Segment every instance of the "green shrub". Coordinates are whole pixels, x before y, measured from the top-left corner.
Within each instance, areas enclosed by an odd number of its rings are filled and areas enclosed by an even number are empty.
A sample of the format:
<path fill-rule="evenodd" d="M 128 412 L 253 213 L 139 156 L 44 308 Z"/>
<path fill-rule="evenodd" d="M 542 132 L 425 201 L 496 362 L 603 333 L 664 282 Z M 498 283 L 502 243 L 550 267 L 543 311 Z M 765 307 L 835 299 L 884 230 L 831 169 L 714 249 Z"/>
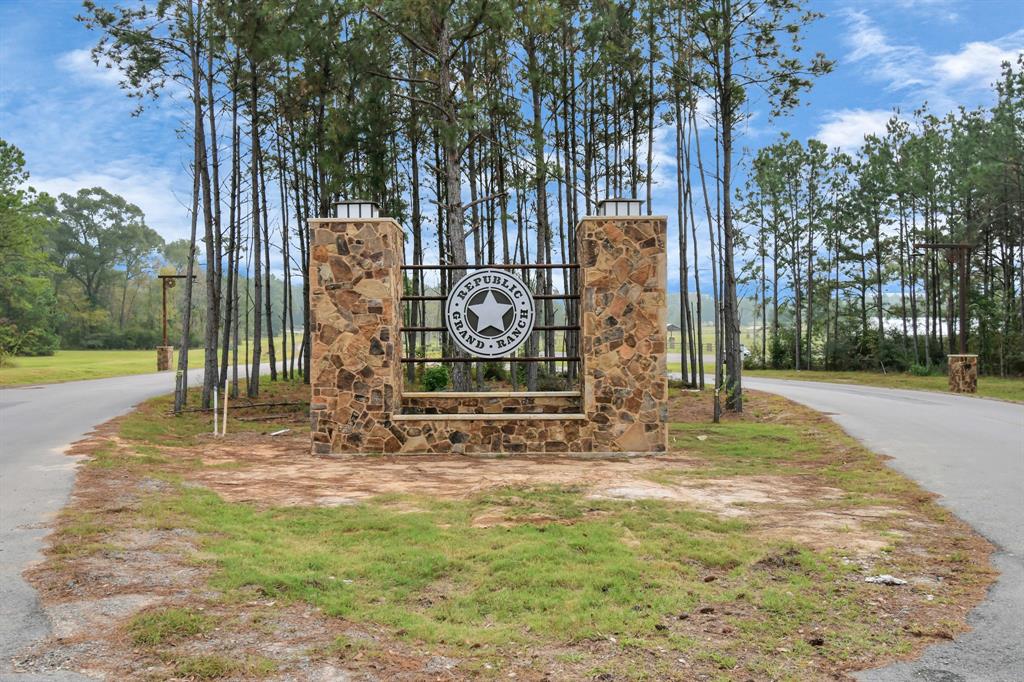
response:
<path fill-rule="evenodd" d="M 423 371 L 422 383 L 424 388 L 429 391 L 440 391 L 447 387 L 450 379 L 448 369 L 444 366 L 439 365 L 429 367 Z"/>
<path fill-rule="evenodd" d="M 912 364 L 909 369 L 909 373 L 915 376 L 923 377 L 931 375 L 932 373 L 930 369 L 923 365 L 917 364 Z"/>
<path fill-rule="evenodd" d="M 537 385 L 537 390 L 542 391 L 555 391 L 564 390 L 567 385 L 567 378 L 561 374 L 549 374 L 546 372 L 538 372 Z"/>
<path fill-rule="evenodd" d="M 484 365 L 483 372 L 483 377 L 485 381 L 504 381 L 508 379 L 508 371 L 499 363 L 493 362 L 489 362 Z"/>
<path fill-rule="evenodd" d="M 19 355 L 24 356 L 52 356 L 59 347 L 59 340 L 57 336 L 43 328 L 33 328 L 23 331 L 9 321 L 0 319 L 0 358 Z"/>

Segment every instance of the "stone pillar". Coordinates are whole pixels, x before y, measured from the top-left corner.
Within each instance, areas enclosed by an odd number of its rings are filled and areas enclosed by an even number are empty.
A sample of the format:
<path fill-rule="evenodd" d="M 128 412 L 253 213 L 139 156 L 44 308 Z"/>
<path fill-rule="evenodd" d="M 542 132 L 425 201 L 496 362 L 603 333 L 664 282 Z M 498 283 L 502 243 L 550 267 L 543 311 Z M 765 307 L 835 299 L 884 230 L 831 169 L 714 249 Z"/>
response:
<path fill-rule="evenodd" d="M 311 433 L 313 454 L 394 452 L 401 448 L 400 431 L 394 428 L 390 417 L 399 411 L 402 380 L 400 324 L 401 316 L 403 234 L 399 225 L 391 218 L 318 218 L 310 220 L 311 385 Z"/>
<path fill-rule="evenodd" d="M 949 372 L 949 391 L 959 393 L 975 393 L 977 388 L 977 354 L 952 354 L 948 356 Z"/>
<path fill-rule="evenodd" d="M 666 294 L 666 218 L 659 216 L 607 216 L 583 218 L 577 228 L 577 251 L 579 262 L 581 343 L 583 408 L 588 420 L 591 441 L 583 449 L 598 452 L 662 452 L 667 449 Z"/>
<path fill-rule="evenodd" d="M 158 372 L 170 370 L 173 364 L 173 356 L 174 346 L 157 346 L 157 370 Z"/>

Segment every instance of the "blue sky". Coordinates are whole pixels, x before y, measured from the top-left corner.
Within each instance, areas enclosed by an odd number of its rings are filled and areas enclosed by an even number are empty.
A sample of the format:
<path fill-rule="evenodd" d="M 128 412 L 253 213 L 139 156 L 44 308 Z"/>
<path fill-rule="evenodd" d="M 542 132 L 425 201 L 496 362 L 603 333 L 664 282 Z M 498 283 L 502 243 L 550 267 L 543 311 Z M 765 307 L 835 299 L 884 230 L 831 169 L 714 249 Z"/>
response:
<path fill-rule="evenodd" d="M 134 105 L 118 87 L 116 75 L 92 64 L 88 51 L 98 38 L 74 20 L 81 3 L 70 0 L 0 0 L 0 136 L 24 150 L 33 187 L 55 194 L 100 185 L 143 207 L 149 223 L 168 240 L 187 236 L 191 182 L 187 169 L 191 146 L 179 136 L 179 121 L 190 114 L 184 102 L 164 97 L 133 118 Z M 768 144 L 784 129 L 802 139 L 813 135 L 833 146 L 855 149 L 866 132 L 880 131 L 894 107 L 908 112 L 925 101 L 940 115 L 960 105 L 971 107 L 992 103 L 991 83 L 998 74 L 1000 61 L 1024 51 L 1024 0 L 866 0 L 858 3 L 817 0 L 808 6 L 827 15 L 810 29 L 805 44 L 808 53 L 821 50 L 838 63 L 834 72 L 818 81 L 801 106 L 789 116 L 770 122 L 758 102 L 738 145 L 752 149 Z M 657 176 L 662 182 L 655 194 L 655 213 L 670 215 L 670 231 L 674 231 L 675 195 L 671 129 L 663 129 L 657 139 Z"/>

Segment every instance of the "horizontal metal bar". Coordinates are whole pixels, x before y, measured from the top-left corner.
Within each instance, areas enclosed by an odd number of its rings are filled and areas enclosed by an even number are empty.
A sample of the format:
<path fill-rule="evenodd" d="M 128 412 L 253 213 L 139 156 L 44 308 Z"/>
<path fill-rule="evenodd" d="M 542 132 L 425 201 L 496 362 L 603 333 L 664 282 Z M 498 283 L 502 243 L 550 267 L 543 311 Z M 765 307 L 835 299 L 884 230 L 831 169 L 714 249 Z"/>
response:
<path fill-rule="evenodd" d="M 439 265 L 431 265 L 421 264 L 405 265 L 401 266 L 401 270 L 464 270 L 468 271 L 488 268 L 493 269 L 507 269 L 511 270 L 524 269 L 579 269 L 579 263 L 568 263 L 566 264 L 502 264 L 458 265 L 449 264 Z"/>
<path fill-rule="evenodd" d="M 578 294 L 533 294 L 532 297 L 536 300 L 577 300 L 580 298 Z M 443 301 L 447 300 L 447 296 L 441 295 L 410 295 L 401 297 L 401 301 Z"/>
<path fill-rule="evenodd" d="M 580 362 L 580 358 L 576 356 L 540 356 L 536 357 L 514 357 L 492 358 L 466 357 L 414 358 L 403 357 L 400 362 L 407 363 L 426 363 L 430 362 L 447 363 L 492 362 L 547 362 L 551 361 L 562 362 Z"/>
<path fill-rule="evenodd" d="M 546 421 L 584 421 L 588 417 L 582 413 L 523 413 L 454 413 L 410 414 L 403 413 L 391 415 L 391 421 L 408 421 L 412 422 L 431 421 L 533 421 L 539 420 Z"/>
<path fill-rule="evenodd" d="M 921 249 L 971 249 L 975 248 L 975 245 L 967 243 L 915 243 L 913 247 Z"/>
<path fill-rule="evenodd" d="M 568 390 L 566 391 L 444 391 L 402 392 L 401 398 L 443 398 L 447 399 L 478 398 L 541 397 L 581 397 L 581 392 L 577 390 Z"/>
<path fill-rule="evenodd" d="M 538 325 L 533 327 L 533 331 L 576 331 L 580 329 L 580 325 Z M 424 326 L 420 327 L 404 327 L 400 328 L 400 332 L 444 332 L 448 331 L 447 327 L 439 326 Z"/>

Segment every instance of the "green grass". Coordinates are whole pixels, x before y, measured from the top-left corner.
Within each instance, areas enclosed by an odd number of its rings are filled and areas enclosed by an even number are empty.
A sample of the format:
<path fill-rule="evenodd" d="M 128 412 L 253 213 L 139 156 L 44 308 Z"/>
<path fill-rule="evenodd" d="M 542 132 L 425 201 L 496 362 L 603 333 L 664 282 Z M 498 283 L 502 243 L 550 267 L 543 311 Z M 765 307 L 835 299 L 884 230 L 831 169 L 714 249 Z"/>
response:
<path fill-rule="evenodd" d="M 175 669 L 176 674 L 184 678 L 201 680 L 216 679 L 232 675 L 238 671 L 239 665 L 237 661 L 216 655 L 199 655 L 195 656 L 186 656 L 181 658 L 176 662 Z"/>
<path fill-rule="evenodd" d="M 596 502 L 571 489 L 508 490 L 485 494 L 468 501 L 413 500 L 423 512 L 395 511 L 384 501 L 340 509 L 296 508 L 260 510 L 248 505 L 227 503 L 211 492 L 193 487 L 149 503 L 143 511 L 156 526 L 192 528 L 204 538 L 204 549 L 219 567 L 213 586 L 242 601 L 255 590 L 266 599 L 302 601 L 349 620 L 382 624 L 405 638 L 468 649 L 548 641 L 572 642 L 609 636 L 667 647 L 679 644 L 656 626 L 703 605 L 731 604 L 760 611 L 743 619 L 748 637 L 771 650 L 811 624 L 826 622 L 856 633 L 857 646 L 883 646 L 889 636 L 873 637 L 857 601 L 835 592 L 834 579 L 852 570 L 834 557 L 751 535 L 747 524 L 660 502 Z M 511 507 L 525 516 L 543 516 L 554 520 L 509 527 L 476 528 L 470 523 L 476 514 L 496 506 Z M 758 560 L 793 551 L 793 569 L 775 578 L 758 568 Z M 722 575 L 721 581 L 704 582 L 708 572 Z"/>
<path fill-rule="evenodd" d="M 907 373 L 893 373 L 883 374 L 879 372 L 856 371 L 784 370 L 760 370 L 744 369 L 744 376 L 767 378 L 838 383 L 948 393 L 948 378 L 944 375 L 918 376 Z M 989 376 L 979 376 L 977 396 L 1020 402 L 1024 402 L 1024 378 L 1005 378 Z M 681 371 L 679 362 L 668 362 L 669 373 L 677 373 Z M 714 368 L 707 364 L 703 369 L 707 375 L 713 374 Z"/>
<path fill-rule="evenodd" d="M 845 490 L 845 504 L 871 504 L 880 502 L 878 496 L 913 495 L 914 484 L 885 465 L 880 459 L 851 441 L 838 425 L 815 413 L 803 412 L 778 421 L 726 421 L 719 424 L 696 422 L 670 424 L 669 447 L 695 453 L 705 464 L 702 468 L 678 470 L 680 475 L 714 478 L 763 475 L 800 476 L 812 471 L 829 485 Z M 761 400 L 767 401 L 764 411 L 777 410 L 786 403 L 777 396 L 764 396 Z M 685 393 L 679 396 L 680 400 L 706 401 L 706 395 Z M 756 413 L 760 402 L 747 405 L 747 410 Z"/>
<path fill-rule="evenodd" d="M 210 412 L 187 411 L 176 417 L 170 416 L 173 406 L 173 396 L 167 395 L 147 401 L 122 419 L 120 429 L 122 436 L 134 442 L 136 452 L 134 456 L 125 458 L 123 453 L 94 453 L 100 466 L 117 466 L 118 461 L 130 462 L 134 466 L 149 464 L 160 464 L 166 461 L 158 446 L 173 446 L 186 447 L 195 443 L 198 435 L 211 433 L 213 416 Z M 269 377 L 261 376 L 260 393 L 255 402 L 279 402 L 290 401 L 298 404 L 249 409 L 232 413 L 229 406 L 251 402 L 245 396 L 245 381 L 240 382 L 240 397 L 229 403 L 228 434 L 242 431 L 265 432 L 285 428 L 296 429 L 296 424 L 284 419 L 280 421 L 238 421 L 237 417 L 251 417 L 262 413 L 308 415 L 309 386 L 302 383 L 301 379 L 270 381 Z M 201 404 L 201 392 L 199 388 L 190 388 L 185 409 L 195 408 Z"/>
<path fill-rule="evenodd" d="M 211 583 L 229 602 L 248 603 L 254 595 L 281 603 L 304 602 L 352 622 L 378 625 L 399 637 L 479 660 L 500 660 L 502 651 L 510 647 L 562 646 L 614 637 L 622 654 L 613 667 L 624 674 L 647 651 L 657 648 L 728 671 L 739 667 L 780 679 L 800 678 L 800 667 L 823 652 L 836 661 L 907 648 L 903 635 L 884 627 L 883 614 L 865 606 L 869 589 L 853 575 L 859 568 L 835 555 L 757 533 L 743 520 L 723 518 L 681 505 L 656 501 L 600 501 L 573 487 L 506 488 L 455 501 L 409 496 L 382 496 L 357 506 L 338 508 L 266 508 L 227 502 L 207 489 L 177 484 L 173 492 L 154 495 L 142 506 L 143 523 L 160 528 L 189 528 L 200 538 L 202 556 L 216 568 Z M 889 495 L 911 491 L 913 486 L 857 446 L 830 463 L 829 441 L 842 435 L 825 419 L 817 431 L 805 423 L 672 424 L 672 439 L 708 463 L 700 472 L 679 470 L 678 475 L 803 474 L 815 469 L 848 494 L 842 505 L 879 488 Z M 735 632 L 725 641 L 707 643 L 676 630 L 672 623 L 708 607 L 731 615 L 724 619 Z M 475 528 L 472 519 L 495 508 L 522 525 Z M 828 631 L 826 649 L 806 647 L 804 632 Z M 779 647 L 795 652 L 782 663 L 773 659 Z"/>
<path fill-rule="evenodd" d="M 72 513 L 65 511 L 61 513 L 68 518 L 69 522 L 64 525 L 59 541 L 54 544 L 53 551 L 57 556 L 67 559 L 83 556 L 112 547 L 104 541 L 105 536 L 112 529 L 107 524 L 102 522 L 95 513 L 87 512 Z"/>
<path fill-rule="evenodd" d="M 59 350 L 52 356 L 11 358 L 8 366 L 0 367 L 0 386 L 33 385 L 151 373 L 156 372 L 156 349 L 143 350 Z M 203 349 L 192 349 L 189 353 L 189 367 L 201 369 L 205 354 Z"/>
<path fill-rule="evenodd" d="M 209 630 L 213 627 L 214 619 L 190 609 L 173 607 L 139 614 L 132 618 L 127 627 L 128 634 L 135 645 L 156 645 L 171 642 L 193 636 Z"/>
<path fill-rule="evenodd" d="M 175 658 L 174 670 L 177 676 L 188 679 L 203 680 L 217 679 L 228 677 L 243 676 L 247 678 L 260 678 L 271 674 L 276 671 L 277 666 L 272 660 L 259 657 L 239 660 L 217 655 L 192 655 Z"/>
<path fill-rule="evenodd" d="M 141 350 L 59 350 L 53 356 L 8 358 L 5 365 L 0 367 L 0 387 L 57 383 L 71 381 L 152 373 L 156 372 L 156 349 Z M 201 369 L 205 355 L 204 348 L 194 348 L 189 351 L 189 368 Z M 275 338 L 279 359 L 281 338 Z M 263 353 L 266 362 L 267 345 L 265 341 Z M 301 343 L 301 338 L 297 337 L 297 343 Z M 177 350 L 174 357 L 177 364 Z"/>
<path fill-rule="evenodd" d="M 531 650 L 555 657 L 580 677 L 586 670 L 632 679 L 663 679 L 680 656 L 725 678 L 807 679 L 818 675 L 821 656 L 835 663 L 909 651 L 912 636 L 894 626 L 874 603 L 879 591 L 859 578 L 860 567 L 837 552 L 822 551 L 759 531 L 748 522 L 669 502 L 600 500 L 573 486 L 495 489 L 455 499 L 390 494 L 347 507 L 267 507 L 226 501 L 214 492 L 187 482 L 187 471 L 162 446 L 188 447 L 207 426 L 205 415 L 167 416 L 167 397 L 150 401 L 122 421 L 119 452 L 97 452 L 89 466 L 128 469 L 133 476 L 160 477 L 170 487 L 144 496 L 140 509 L 119 520 L 143 528 L 192 530 L 200 549 L 194 559 L 211 568 L 209 584 L 219 595 L 219 611 L 250 608 L 253 600 L 313 605 L 325 614 L 378 629 L 414 647 L 459 658 L 465 671 L 501 668 L 516 651 Z M 671 424 L 670 442 L 691 457 L 684 468 L 665 467 L 651 476 L 709 478 L 748 475 L 819 476 L 845 496 L 816 502 L 828 508 L 899 501 L 944 513 L 909 482 L 846 436 L 829 420 L 769 396 L 752 401 L 750 421 Z M 165 658 L 181 678 L 202 679 L 273 674 L 274 661 L 195 654 L 179 644 L 228 623 L 185 608 L 170 608 L 138 615 L 127 628 L 135 646 Z M 86 514 L 60 532 L 87 543 L 102 541 L 104 526 Z M 365 643 L 341 636 L 327 656 L 374 655 Z M 473 519 L 497 511 L 516 524 L 478 528 Z M 896 557 L 879 560 L 879 570 L 896 573 L 913 571 Z M 280 382 L 261 387 L 268 398 L 296 389 Z M 713 621 L 729 635 L 706 637 L 702 623 Z M 673 401 L 707 401 L 707 394 L 673 393 Z M 613 640 L 615 656 L 593 655 L 593 648 Z M 808 633 L 827 633 L 823 647 L 807 645 Z M 686 414 L 697 407 L 675 402 L 672 408 Z M 964 561 L 964 575 L 980 569 Z"/>

